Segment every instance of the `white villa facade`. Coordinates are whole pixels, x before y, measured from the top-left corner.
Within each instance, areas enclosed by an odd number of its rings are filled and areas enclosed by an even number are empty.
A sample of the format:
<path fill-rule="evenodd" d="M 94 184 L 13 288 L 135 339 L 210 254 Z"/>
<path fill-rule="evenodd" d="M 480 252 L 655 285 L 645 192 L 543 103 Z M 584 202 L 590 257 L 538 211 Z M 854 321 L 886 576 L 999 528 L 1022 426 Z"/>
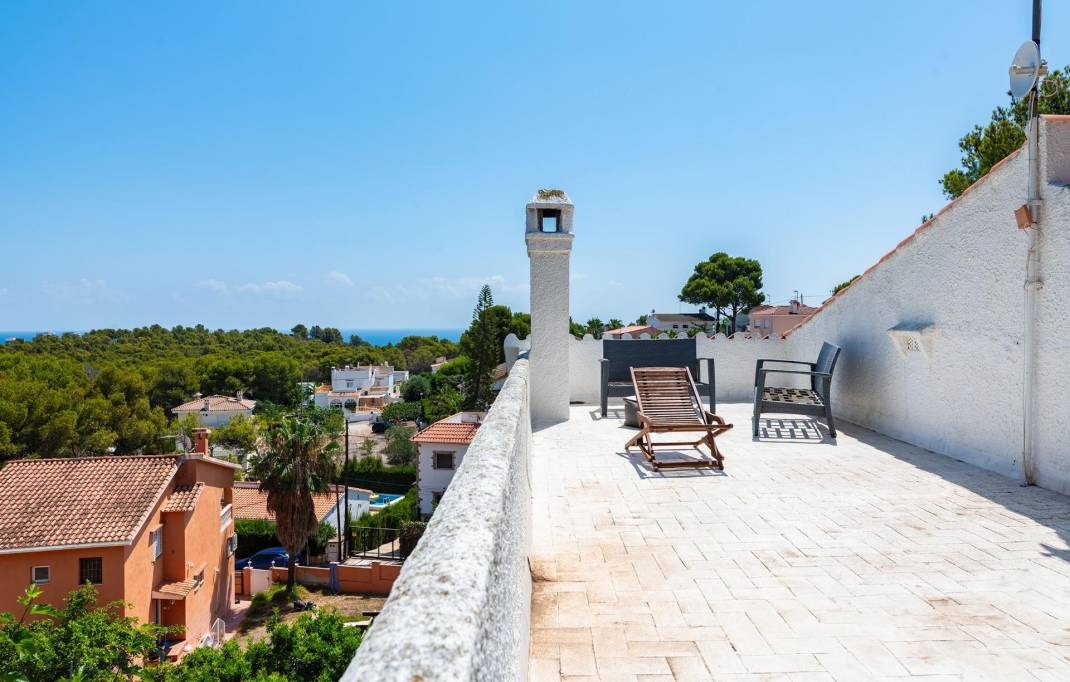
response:
<path fill-rule="evenodd" d="M 704 329 L 708 327 L 711 331 L 715 322 L 715 318 L 707 313 L 705 308 L 701 308 L 697 313 L 658 313 L 653 311 L 647 316 L 646 324 L 660 331 L 675 331 L 679 333 L 683 333 L 692 328 Z"/>
<path fill-rule="evenodd" d="M 419 445 L 417 486 L 418 484 L 421 516 L 429 517 L 447 489 L 461 463 L 485 416 L 483 412 L 461 412 L 439 421 L 412 437 L 412 441 Z"/>
<path fill-rule="evenodd" d="M 194 399 L 176 407 L 171 411 L 179 420 L 189 414 L 194 414 L 200 426 L 209 428 L 223 426 L 236 416 L 242 416 L 251 417 L 257 401 L 244 398 L 243 393 L 239 390 L 235 396 L 212 395 L 208 396 L 194 395 Z"/>
<path fill-rule="evenodd" d="M 375 365 L 361 366 L 351 367 L 331 368 L 331 385 L 323 385 L 313 388 L 308 400 L 317 407 L 342 409 L 348 420 L 352 421 L 371 416 L 374 410 L 380 409 L 385 405 L 398 400 L 401 386 L 409 377 L 409 371 L 398 370 L 388 365 Z"/>

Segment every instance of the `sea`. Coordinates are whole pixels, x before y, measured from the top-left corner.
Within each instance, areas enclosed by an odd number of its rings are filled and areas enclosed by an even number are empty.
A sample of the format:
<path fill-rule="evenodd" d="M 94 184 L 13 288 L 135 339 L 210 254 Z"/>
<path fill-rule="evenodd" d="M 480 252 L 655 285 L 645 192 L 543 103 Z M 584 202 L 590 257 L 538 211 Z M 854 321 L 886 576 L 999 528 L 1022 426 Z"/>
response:
<path fill-rule="evenodd" d="M 347 342 L 352 335 L 356 334 L 372 345 L 381 346 L 398 342 L 406 336 L 435 336 L 453 341 L 458 341 L 463 330 L 450 328 L 415 328 L 381 329 L 341 328 L 340 331 Z M 70 332 L 62 330 L 38 331 L 0 331 L 0 344 L 16 339 L 31 340 L 37 336 L 43 334 L 61 335 Z M 74 333 L 82 334 L 86 330 L 70 330 Z M 280 329 L 279 331 L 288 334 L 289 330 Z"/>

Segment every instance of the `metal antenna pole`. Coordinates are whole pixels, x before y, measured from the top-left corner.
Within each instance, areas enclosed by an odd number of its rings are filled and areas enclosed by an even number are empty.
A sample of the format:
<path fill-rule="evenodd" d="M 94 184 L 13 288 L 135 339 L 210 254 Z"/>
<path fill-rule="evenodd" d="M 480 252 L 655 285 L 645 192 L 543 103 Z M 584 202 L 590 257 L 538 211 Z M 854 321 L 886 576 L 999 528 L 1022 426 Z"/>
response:
<path fill-rule="evenodd" d="M 1026 485 L 1035 485 L 1036 475 L 1034 458 L 1035 430 L 1036 336 L 1036 307 L 1039 290 L 1043 284 L 1040 273 L 1039 245 L 1042 201 L 1040 196 L 1039 111 L 1038 90 L 1041 79 L 1038 75 L 1029 94 L 1029 117 L 1027 128 L 1028 193 L 1027 204 L 1030 216 L 1030 221 L 1025 283 L 1023 346 L 1023 472 Z M 1041 28 L 1041 0 L 1033 0 L 1032 29 L 1032 39 L 1039 51 Z M 1042 68 L 1043 61 L 1039 60 L 1037 68 Z"/>

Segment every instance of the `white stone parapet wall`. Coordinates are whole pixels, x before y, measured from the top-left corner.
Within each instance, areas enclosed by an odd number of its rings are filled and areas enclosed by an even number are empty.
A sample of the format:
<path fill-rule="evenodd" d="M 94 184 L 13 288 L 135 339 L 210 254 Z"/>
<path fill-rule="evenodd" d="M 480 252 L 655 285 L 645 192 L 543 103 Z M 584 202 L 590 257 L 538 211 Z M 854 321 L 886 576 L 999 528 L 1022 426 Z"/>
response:
<path fill-rule="evenodd" d="M 509 377 L 492 406 L 413 554 L 407 559 L 387 601 L 342 679 L 351 682 L 374 680 L 378 682 L 452 682 L 458 680 L 521 680 L 527 677 L 531 584 L 528 562 L 531 540 L 530 423 L 528 360 L 520 359 L 513 364 Z"/>
<path fill-rule="evenodd" d="M 817 357 L 798 358 L 792 341 L 775 338 L 746 337 L 742 335 L 727 337 L 722 334 L 711 336 L 699 332 L 696 338 L 696 357 L 713 359 L 716 378 L 716 396 L 718 401 L 727 402 L 749 401 L 753 399 L 753 384 L 755 364 L 758 358 L 801 359 L 813 360 Z M 601 361 L 604 339 L 596 339 L 588 333 L 581 339 L 569 335 L 569 400 L 573 403 L 598 404 L 600 400 L 601 380 Z M 506 357 L 517 356 L 531 345 L 529 341 L 510 334 L 505 341 Z M 779 385 L 790 386 L 803 386 L 799 380 L 785 376 Z M 651 339 L 649 334 L 641 334 L 636 339 Z M 658 339 L 667 341 L 670 337 L 663 333 Z M 622 341 L 630 340 L 632 336 L 625 334 Z M 708 377 L 703 375 L 700 380 L 707 381 Z"/>

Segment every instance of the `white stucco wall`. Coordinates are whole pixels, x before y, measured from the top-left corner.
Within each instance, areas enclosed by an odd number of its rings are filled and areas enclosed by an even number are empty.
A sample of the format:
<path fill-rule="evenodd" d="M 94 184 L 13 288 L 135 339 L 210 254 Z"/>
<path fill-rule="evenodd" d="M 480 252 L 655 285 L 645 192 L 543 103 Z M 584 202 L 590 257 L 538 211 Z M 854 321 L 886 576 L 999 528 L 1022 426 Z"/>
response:
<path fill-rule="evenodd" d="M 432 496 L 434 492 L 445 492 L 464 459 L 469 446 L 456 444 L 437 444 L 428 443 L 419 445 L 418 464 L 418 487 L 420 503 L 420 514 L 429 515 L 433 512 Z M 433 465 L 433 457 L 435 452 L 453 452 L 454 469 L 436 469 Z"/>
<path fill-rule="evenodd" d="M 812 357 L 825 339 L 844 347 L 833 386 L 834 411 L 844 418 L 905 441 L 1011 476 L 1022 477 L 1023 305 L 1027 234 L 1016 227 L 1013 210 L 1025 202 L 1027 173 L 1025 153 L 1010 158 L 899 246 L 786 339 L 797 357 Z M 1044 236 L 1040 250 L 1044 283 L 1038 307 L 1038 484 L 1062 492 L 1070 492 L 1070 453 L 1064 436 L 1070 425 L 1070 411 L 1061 394 L 1068 381 L 1070 322 L 1064 308 L 1070 289 L 1067 272 L 1070 267 L 1070 198 L 1065 186 L 1044 183 Z M 927 352 L 900 353 L 887 330 L 903 323 L 932 324 Z M 1053 134 L 1064 148 L 1070 140 L 1070 123 L 1048 121 L 1042 140 Z"/>
<path fill-rule="evenodd" d="M 363 491 L 350 489 L 348 496 L 348 511 L 351 518 L 356 519 L 370 511 L 369 493 Z M 339 499 L 339 501 L 321 521 L 325 521 L 333 527 L 337 529 L 339 516 L 344 526 L 346 510 L 345 499 Z"/>
<path fill-rule="evenodd" d="M 531 534 L 530 471 L 531 421 L 529 407 L 528 360 L 517 361 L 481 427 L 413 554 L 407 559 L 387 601 L 342 679 L 351 682 L 374 680 L 378 682 L 431 682 L 520 680 L 526 678 L 530 624 L 531 579 L 528 564 Z"/>
<path fill-rule="evenodd" d="M 213 428 L 228 424 L 230 420 L 237 416 L 244 416 L 248 418 L 252 417 L 253 412 L 250 408 L 249 410 L 217 411 L 215 410 L 208 412 L 201 410 L 175 410 L 175 414 L 178 419 L 182 418 L 187 414 L 195 414 L 199 425 L 204 427 Z"/>

